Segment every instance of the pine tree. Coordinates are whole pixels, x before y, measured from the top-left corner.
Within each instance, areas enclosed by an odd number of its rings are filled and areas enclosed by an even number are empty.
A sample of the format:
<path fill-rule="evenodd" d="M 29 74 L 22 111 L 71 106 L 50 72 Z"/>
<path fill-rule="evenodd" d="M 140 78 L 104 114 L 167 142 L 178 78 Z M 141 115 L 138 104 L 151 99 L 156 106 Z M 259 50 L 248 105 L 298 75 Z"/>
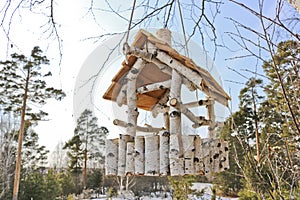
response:
<path fill-rule="evenodd" d="M 74 132 L 74 136 L 72 140 L 67 143 L 70 147 L 74 141 L 78 146 L 78 153 L 83 154 L 83 185 L 86 189 L 87 173 L 87 168 L 88 160 L 91 160 L 95 162 L 102 162 L 103 164 L 104 159 L 103 155 L 106 135 L 108 134 L 108 129 L 105 127 L 99 127 L 97 123 L 97 119 L 90 110 L 86 109 L 81 114 L 77 121 L 77 125 Z"/>
<path fill-rule="evenodd" d="M 43 55 L 39 47 L 34 47 L 29 57 L 15 53 L 11 55 L 11 59 L 0 63 L 1 68 L 0 71 L 0 104 L 5 111 L 14 111 L 20 114 L 20 126 L 18 140 L 18 144 L 16 166 L 14 182 L 13 200 L 17 200 L 18 196 L 21 165 L 21 154 L 23 139 L 25 124 L 25 116 L 27 116 L 27 120 L 41 120 L 47 113 L 41 110 L 37 111 L 28 106 L 31 104 L 40 106 L 45 104 L 48 98 L 54 98 L 60 101 L 65 95 L 61 90 L 55 89 L 52 87 L 48 87 L 45 81 L 43 80 L 45 76 L 49 75 L 50 73 L 43 74 L 45 66 L 49 65 L 49 60 Z"/>

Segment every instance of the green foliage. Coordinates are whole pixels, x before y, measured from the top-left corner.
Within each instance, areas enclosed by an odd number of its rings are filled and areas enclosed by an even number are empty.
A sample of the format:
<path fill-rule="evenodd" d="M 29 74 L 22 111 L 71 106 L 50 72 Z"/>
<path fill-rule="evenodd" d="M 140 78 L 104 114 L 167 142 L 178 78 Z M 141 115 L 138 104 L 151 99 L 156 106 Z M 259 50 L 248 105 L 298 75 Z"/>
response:
<path fill-rule="evenodd" d="M 33 109 L 35 106 L 39 107 L 45 104 L 47 99 L 51 98 L 55 98 L 56 100 L 60 100 L 65 97 L 65 93 L 61 90 L 51 87 L 47 87 L 46 80 L 47 74 L 51 74 L 49 72 L 45 73 L 49 64 L 49 60 L 42 53 L 41 49 L 38 47 L 34 47 L 31 54 L 28 58 L 21 54 L 15 53 L 11 55 L 11 60 L 4 61 L 0 61 L 0 104 L 3 109 L 7 112 L 12 111 L 19 113 L 23 104 L 25 97 L 27 101 L 26 108 L 26 114 L 29 119 L 34 121 L 43 119 L 42 118 L 48 114 L 41 110 Z M 26 96 L 23 95 L 26 93 Z"/>
<path fill-rule="evenodd" d="M 192 193 L 193 191 L 191 188 L 193 182 L 195 182 L 195 178 L 194 176 L 186 175 L 188 176 L 170 177 L 169 178 L 170 185 L 173 190 L 173 198 L 179 200 L 184 200 L 188 199 L 188 195 Z"/>
<path fill-rule="evenodd" d="M 87 188 L 97 190 L 99 190 L 103 184 L 103 170 L 101 169 L 94 169 L 90 171 L 89 172 L 87 176 Z"/>

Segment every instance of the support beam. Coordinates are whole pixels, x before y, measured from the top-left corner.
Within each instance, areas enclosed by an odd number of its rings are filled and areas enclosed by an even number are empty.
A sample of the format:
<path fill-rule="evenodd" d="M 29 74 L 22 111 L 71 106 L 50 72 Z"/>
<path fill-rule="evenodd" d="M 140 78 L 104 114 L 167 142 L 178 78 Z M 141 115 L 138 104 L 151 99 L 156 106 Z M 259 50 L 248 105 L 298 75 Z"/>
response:
<path fill-rule="evenodd" d="M 116 99 L 116 102 L 119 107 L 120 107 L 124 104 L 126 103 L 127 86 L 127 85 L 128 84 L 124 84 L 124 86 L 123 84 L 118 95 Z"/>
<path fill-rule="evenodd" d="M 137 77 L 142 70 L 146 63 L 146 62 L 141 59 L 137 59 L 137 60 L 127 75 L 128 82 L 127 85 L 127 95 L 128 115 L 127 122 L 126 133 L 134 137 L 136 135 L 137 121 L 138 113 L 137 102 L 136 85 L 136 81 Z"/>
<path fill-rule="evenodd" d="M 192 108 L 200 106 L 205 106 L 210 105 L 214 102 L 211 100 L 205 99 L 207 100 L 201 100 L 193 102 L 191 102 L 183 104 L 183 106 L 185 106 L 187 108 Z"/>
<path fill-rule="evenodd" d="M 137 89 L 137 93 L 140 94 L 141 94 L 157 90 L 167 89 L 170 88 L 171 82 L 170 80 L 166 80 L 168 81 L 160 82 L 159 82 L 143 86 Z"/>
<path fill-rule="evenodd" d="M 209 125 L 210 123 L 210 121 L 205 119 L 205 117 L 204 116 L 200 116 L 198 117 L 193 114 L 189 109 L 179 102 L 176 98 L 172 98 L 169 102 L 171 107 L 176 107 L 182 113 L 190 120 L 194 123 L 192 126 L 194 128 L 199 128 L 201 126 L 205 125 Z"/>
<path fill-rule="evenodd" d="M 151 126 L 148 125 L 147 127 L 136 126 L 136 130 L 140 132 L 149 132 L 154 133 L 154 132 L 156 133 L 162 130 L 164 130 L 164 128 L 155 128 Z M 116 118 L 113 122 L 114 125 L 126 128 L 131 125 L 127 125 L 129 124 L 121 120 L 117 119 Z"/>
<path fill-rule="evenodd" d="M 198 72 L 187 67 L 166 53 L 162 51 L 157 51 L 157 53 L 156 58 L 163 63 L 164 63 L 169 66 L 173 69 L 177 70 L 178 72 L 193 83 L 196 87 L 202 91 L 207 95 L 212 97 L 217 101 L 222 104 L 226 106 L 228 106 L 227 98 L 220 94 L 215 91 L 211 91 L 209 90 L 213 88 L 206 88 L 204 84 L 205 83 L 201 77 L 200 79 L 200 76 Z"/>
<path fill-rule="evenodd" d="M 167 105 L 168 100 L 169 102 L 169 98 L 170 90 L 167 90 L 164 94 L 163 96 L 159 101 L 151 110 L 152 115 L 155 119 L 157 117 L 159 113 L 164 113 L 169 111 L 169 107 Z"/>

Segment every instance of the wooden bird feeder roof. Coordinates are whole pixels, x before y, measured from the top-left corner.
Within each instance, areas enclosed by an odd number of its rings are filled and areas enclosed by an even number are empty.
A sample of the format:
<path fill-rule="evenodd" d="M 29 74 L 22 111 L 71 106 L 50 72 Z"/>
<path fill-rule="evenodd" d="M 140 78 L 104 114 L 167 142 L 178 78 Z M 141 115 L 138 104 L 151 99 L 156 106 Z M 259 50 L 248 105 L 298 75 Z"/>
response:
<path fill-rule="evenodd" d="M 165 42 L 157 38 L 150 33 L 144 30 L 140 30 L 137 34 L 133 43 L 132 42 L 132 46 L 141 49 L 145 49 L 146 43 L 149 42 L 153 44 L 157 49 L 166 53 L 178 61 L 186 67 L 191 69 L 199 74 L 199 78 L 202 78 L 202 83 L 199 89 L 201 90 L 208 96 L 219 97 L 214 100 L 222 99 L 219 102 L 227 106 L 230 99 L 229 95 L 225 92 L 221 86 L 211 75 L 208 71 L 196 65 L 193 60 L 183 55 L 179 54 L 176 50 L 171 47 Z M 115 101 L 121 89 L 122 85 L 126 83 L 126 76 L 138 58 L 132 55 L 128 59 L 128 64 L 124 61 L 122 62 L 122 66 L 118 73 L 114 77 L 111 84 L 103 96 L 103 98 L 108 100 Z M 171 76 L 167 74 L 162 72 L 154 63 L 148 62 L 142 70 L 138 76 L 136 82 L 137 88 L 142 87 L 146 85 L 171 80 Z M 150 111 L 158 102 L 164 95 L 164 93 L 169 89 L 162 89 L 153 91 L 141 94 L 138 94 L 138 99 L 137 104 L 138 108 Z"/>

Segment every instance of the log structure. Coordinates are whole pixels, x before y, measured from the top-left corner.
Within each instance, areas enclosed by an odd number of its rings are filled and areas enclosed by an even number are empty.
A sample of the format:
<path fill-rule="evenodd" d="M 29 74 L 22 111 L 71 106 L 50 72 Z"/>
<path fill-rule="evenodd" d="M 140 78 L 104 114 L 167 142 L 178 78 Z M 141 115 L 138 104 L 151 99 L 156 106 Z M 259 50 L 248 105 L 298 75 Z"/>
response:
<path fill-rule="evenodd" d="M 131 45 L 125 43 L 123 48 L 126 58 L 122 63 L 122 67 L 113 79 L 103 98 L 116 102 L 119 106 L 127 105 L 127 119 L 114 119 L 114 125 L 126 127 L 126 134 L 121 134 L 119 138 L 106 140 L 106 175 L 114 175 L 123 176 L 136 175 L 159 176 L 182 176 L 187 174 L 198 175 L 205 175 L 223 171 L 229 168 L 228 153 L 228 143 L 217 138 L 216 128 L 221 123 L 216 121 L 215 112 L 215 102 L 228 107 L 229 96 L 207 70 L 196 65 L 192 59 L 182 55 L 172 48 L 171 32 L 166 29 L 160 29 L 155 36 L 142 29 L 137 34 L 134 41 Z M 162 113 L 164 127 L 158 128 L 149 126 L 138 126 L 137 121 L 140 108 L 151 113 L 154 118 Z M 207 127 L 208 133 L 208 138 L 202 138 L 196 134 L 183 133 L 182 126 L 182 115 L 192 122 L 192 128 Z M 194 102 L 182 102 L 181 91 L 183 85 L 190 91 L 198 90 L 206 94 L 206 99 L 198 100 Z M 205 107 L 207 112 L 202 115 L 198 116 L 192 112 L 191 108 L 196 108 L 201 106 Z"/>

